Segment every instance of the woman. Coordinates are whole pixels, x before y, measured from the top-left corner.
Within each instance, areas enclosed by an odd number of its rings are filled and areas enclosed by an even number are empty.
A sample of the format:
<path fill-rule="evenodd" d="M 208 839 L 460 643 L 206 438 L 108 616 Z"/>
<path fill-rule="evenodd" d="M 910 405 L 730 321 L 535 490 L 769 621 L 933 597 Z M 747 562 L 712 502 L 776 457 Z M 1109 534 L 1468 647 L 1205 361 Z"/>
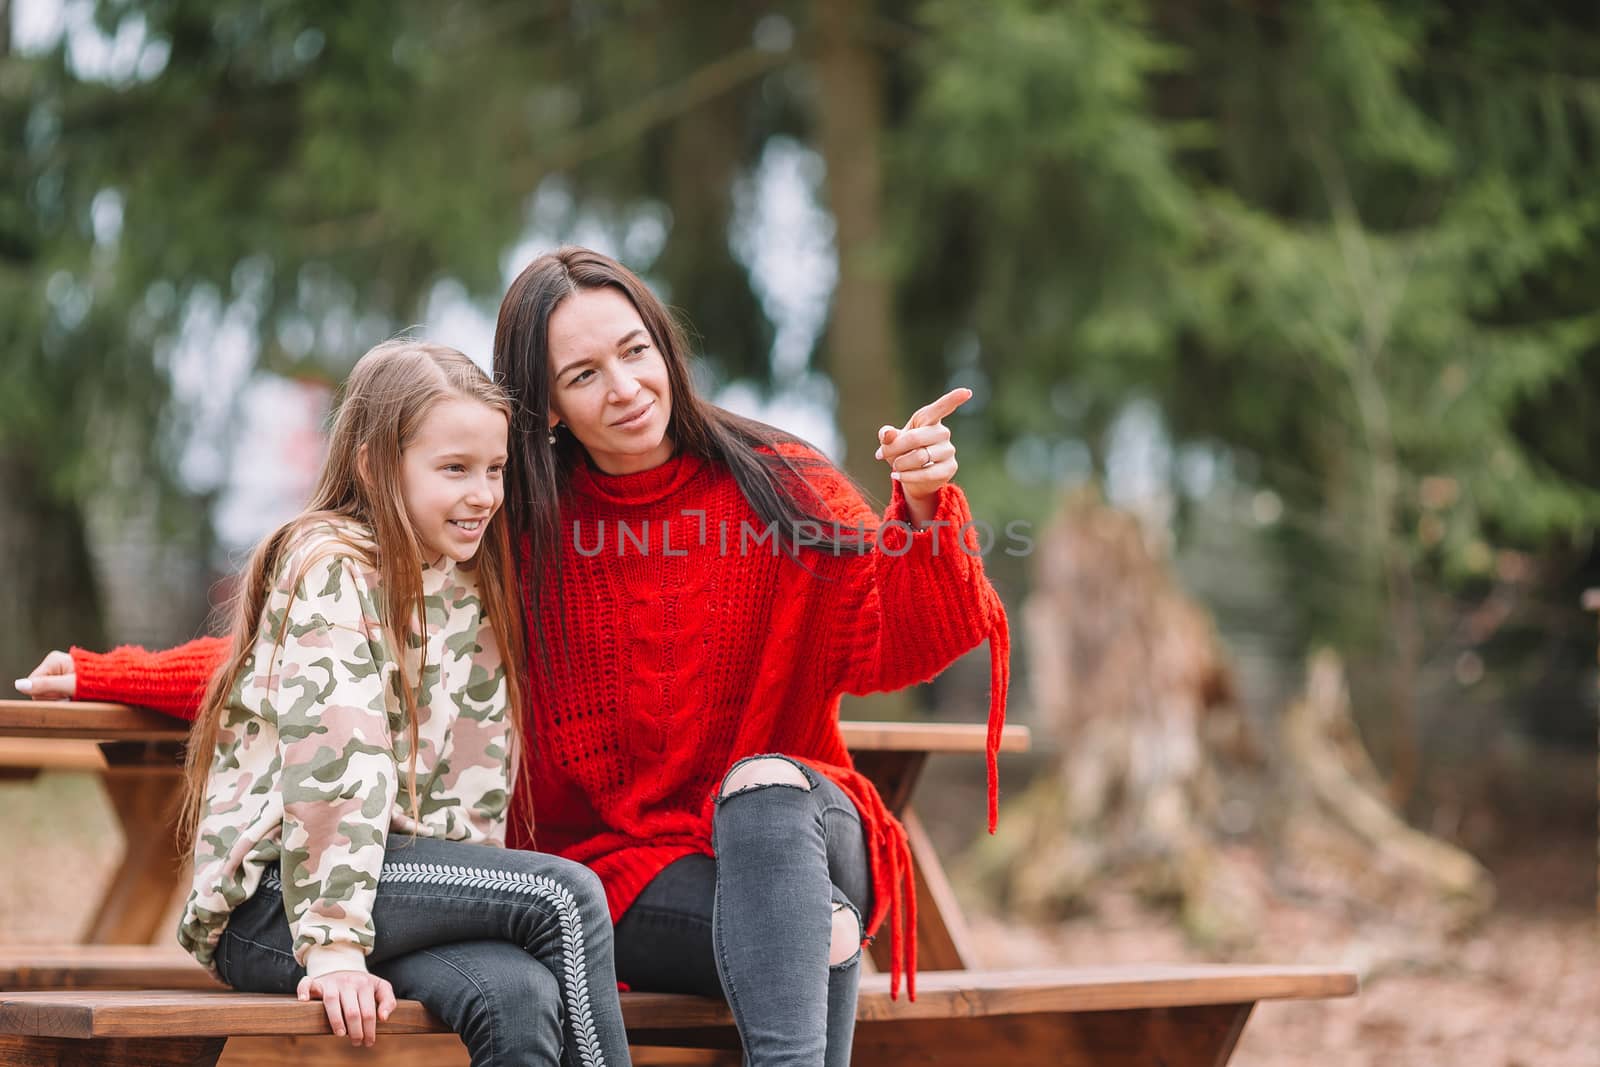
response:
<path fill-rule="evenodd" d="M 926 680 L 987 637 L 992 655 L 989 752 L 990 826 L 996 813 L 994 761 L 1005 704 L 1009 643 L 1004 608 L 983 573 L 944 418 L 971 394 L 959 389 L 918 412 L 903 429 L 883 428 L 878 455 L 890 468 L 894 495 L 881 525 L 847 477 L 793 437 L 711 406 L 695 394 L 682 333 L 655 295 L 620 263 L 587 249 L 567 248 L 535 260 L 513 283 L 501 307 L 495 342 L 496 376 L 518 400 L 506 497 L 526 600 L 531 750 L 516 797 L 533 805 L 541 850 L 589 864 L 605 885 L 616 929 L 617 977 L 634 988 L 727 996 L 751 1065 L 848 1064 L 863 939 L 888 920 L 894 953 L 893 985 L 914 972 L 914 902 L 906 837 L 871 784 L 854 770 L 836 724 L 839 695 L 893 689 Z M 168 653 L 73 654 L 55 669 L 76 672 L 78 696 L 145 702 L 183 715 L 216 653 L 194 642 Z"/>

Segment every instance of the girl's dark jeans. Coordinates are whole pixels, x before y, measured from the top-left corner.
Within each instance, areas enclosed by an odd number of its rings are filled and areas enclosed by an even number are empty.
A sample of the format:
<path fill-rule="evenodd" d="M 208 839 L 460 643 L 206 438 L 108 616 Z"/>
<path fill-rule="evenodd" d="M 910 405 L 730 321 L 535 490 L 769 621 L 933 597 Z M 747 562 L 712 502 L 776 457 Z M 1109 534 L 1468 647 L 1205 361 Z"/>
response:
<path fill-rule="evenodd" d="M 544 854 L 420 838 L 400 838 L 389 843 L 373 910 L 375 945 L 367 960 L 369 970 L 391 982 L 398 997 L 419 1000 L 461 1036 L 475 1067 L 555 1067 L 627 1067 L 630 1063 L 615 976 L 611 924 L 600 880 L 585 866 Z M 305 971 L 295 961 L 276 868 L 270 868 L 257 893 L 232 913 L 214 957 L 222 978 L 233 988 L 254 992 L 293 993 Z"/>

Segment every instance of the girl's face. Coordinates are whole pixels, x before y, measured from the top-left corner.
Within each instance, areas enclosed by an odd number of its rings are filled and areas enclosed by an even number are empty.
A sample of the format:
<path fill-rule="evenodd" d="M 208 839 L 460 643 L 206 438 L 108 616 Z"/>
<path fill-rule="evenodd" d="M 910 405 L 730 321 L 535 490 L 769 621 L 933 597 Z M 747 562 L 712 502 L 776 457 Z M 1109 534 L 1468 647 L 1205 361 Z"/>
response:
<path fill-rule="evenodd" d="M 473 399 L 449 398 L 435 403 L 425 414 L 416 433 L 404 449 L 401 458 L 401 488 L 407 516 L 429 562 L 444 556 L 461 563 L 474 557 L 491 517 L 498 511 L 504 498 L 503 474 L 507 456 L 507 417 L 495 408 Z"/>
<path fill-rule="evenodd" d="M 615 289 L 607 287 L 576 292 L 563 300 L 548 319 L 548 338 L 551 372 L 551 424 L 564 423 L 600 470 L 610 474 L 631 473 L 656 467 L 670 458 L 674 445 L 667 437 L 672 401 L 666 361 L 630 300 Z"/>

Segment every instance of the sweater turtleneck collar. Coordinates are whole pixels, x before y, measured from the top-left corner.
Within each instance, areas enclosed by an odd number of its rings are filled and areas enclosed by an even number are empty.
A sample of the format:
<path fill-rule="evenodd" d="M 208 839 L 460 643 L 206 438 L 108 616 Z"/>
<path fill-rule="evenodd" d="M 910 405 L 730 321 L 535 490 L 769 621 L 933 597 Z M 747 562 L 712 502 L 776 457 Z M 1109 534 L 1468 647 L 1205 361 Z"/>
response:
<path fill-rule="evenodd" d="M 702 458 L 679 451 L 664 463 L 643 471 L 619 475 L 606 474 L 585 461 L 575 468 L 572 477 L 572 489 L 583 496 L 621 506 L 634 506 L 654 503 L 673 495 L 692 479 L 704 465 Z"/>

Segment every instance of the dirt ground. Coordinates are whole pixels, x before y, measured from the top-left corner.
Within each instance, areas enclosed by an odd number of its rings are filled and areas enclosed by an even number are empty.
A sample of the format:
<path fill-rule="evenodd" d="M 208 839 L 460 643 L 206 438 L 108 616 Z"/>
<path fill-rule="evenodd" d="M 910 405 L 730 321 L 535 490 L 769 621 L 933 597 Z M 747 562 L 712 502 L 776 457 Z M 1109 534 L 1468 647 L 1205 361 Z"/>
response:
<path fill-rule="evenodd" d="M 1259 1004 L 1246 1028 L 1230 1067 L 1301 1067 L 1308 1064 L 1370 1067 L 1600 1067 L 1600 927 L 1591 897 L 1586 906 L 1565 891 L 1551 907 L 1531 908 L 1511 901 L 1470 934 L 1447 940 L 1422 938 L 1399 944 L 1392 930 L 1363 930 L 1338 917 L 1299 907 L 1273 907 L 1262 919 L 1262 946 L 1240 961 L 1340 965 L 1356 970 L 1362 983 L 1359 995 L 1352 999 Z M 1093 915 L 1048 927 L 1027 927 L 979 915 L 972 931 L 985 965 L 1017 967 L 1152 962 L 1215 962 L 1218 957 L 1195 950 L 1171 922 L 1126 898 L 1100 899 Z M 1590 863 L 1587 880 L 1571 863 L 1541 865 L 1539 869 L 1565 868 L 1583 884 L 1593 885 L 1593 842 L 1577 857 Z"/>

